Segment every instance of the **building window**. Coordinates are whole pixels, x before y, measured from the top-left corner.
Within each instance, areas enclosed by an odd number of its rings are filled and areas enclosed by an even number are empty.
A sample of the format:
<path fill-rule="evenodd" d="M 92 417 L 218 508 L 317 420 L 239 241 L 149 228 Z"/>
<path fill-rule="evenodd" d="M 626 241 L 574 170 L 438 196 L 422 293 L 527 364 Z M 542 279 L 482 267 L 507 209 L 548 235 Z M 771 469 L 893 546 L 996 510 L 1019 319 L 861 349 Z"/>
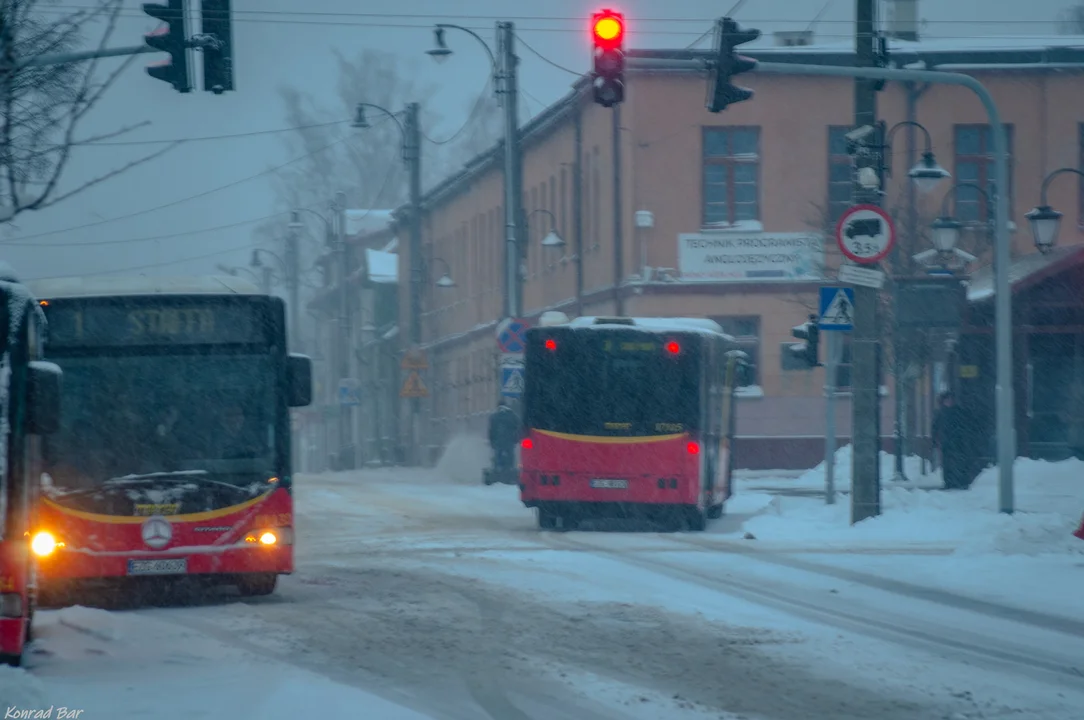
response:
<path fill-rule="evenodd" d="M 759 221 L 759 128 L 739 127 L 705 127 L 703 133 L 703 227 L 731 225 L 743 221 Z"/>
<path fill-rule="evenodd" d="M 993 190 L 995 171 L 995 160 L 993 154 L 992 134 L 988 125 L 956 125 L 954 129 L 955 151 L 955 166 L 953 179 L 956 184 L 970 183 L 983 188 L 989 193 Z M 955 190 L 955 217 L 963 223 L 984 223 L 988 217 L 985 199 L 980 192 L 973 187 L 961 186 Z M 1009 218 L 1013 217 L 1014 175 L 1013 150 L 1013 126 L 1005 125 L 1008 154 L 1008 187 L 999 189 L 1008 204 Z"/>
<path fill-rule="evenodd" d="M 852 157 L 848 153 L 846 134 L 852 129 L 848 126 L 829 126 L 828 131 L 828 173 L 827 222 L 834 227 L 842 215 L 853 203 L 854 182 Z"/>
<path fill-rule="evenodd" d="M 752 385 L 760 385 L 760 316 L 735 316 L 733 317 L 714 317 L 710 318 L 722 327 L 724 332 L 735 339 L 740 349 L 748 355 L 752 366 Z"/>
<path fill-rule="evenodd" d="M 562 167 L 560 171 L 560 186 L 559 219 L 561 237 L 567 241 L 567 203 L 568 193 L 566 168 Z"/>

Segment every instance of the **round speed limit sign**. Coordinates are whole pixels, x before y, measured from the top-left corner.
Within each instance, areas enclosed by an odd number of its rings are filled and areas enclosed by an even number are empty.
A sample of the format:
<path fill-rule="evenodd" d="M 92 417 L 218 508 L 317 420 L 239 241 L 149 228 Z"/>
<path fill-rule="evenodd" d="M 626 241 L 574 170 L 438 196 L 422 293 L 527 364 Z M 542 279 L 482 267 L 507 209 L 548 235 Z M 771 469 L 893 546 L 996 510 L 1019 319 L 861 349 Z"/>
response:
<path fill-rule="evenodd" d="M 837 244 L 843 254 L 855 263 L 864 264 L 877 263 L 888 255 L 895 242 L 895 229 L 890 216 L 885 210 L 875 205 L 856 205 L 844 212 L 837 224 L 836 233 Z"/>

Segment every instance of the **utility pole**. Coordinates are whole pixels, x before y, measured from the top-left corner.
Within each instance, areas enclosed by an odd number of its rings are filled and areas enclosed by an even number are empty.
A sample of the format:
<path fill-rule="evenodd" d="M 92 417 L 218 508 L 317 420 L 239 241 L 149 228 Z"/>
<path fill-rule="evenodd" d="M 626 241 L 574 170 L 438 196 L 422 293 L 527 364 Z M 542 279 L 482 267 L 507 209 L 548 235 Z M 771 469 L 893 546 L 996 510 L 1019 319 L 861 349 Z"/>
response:
<path fill-rule="evenodd" d="M 349 377 L 349 365 L 348 361 L 349 349 L 348 299 L 346 255 L 346 193 L 339 191 L 336 195 L 334 209 L 337 226 L 336 241 L 336 260 L 333 264 L 335 268 L 339 305 L 337 313 L 337 331 L 335 341 L 335 368 L 339 383 Z M 347 469 L 345 461 L 346 451 L 350 444 L 350 408 L 340 402 L 338 418 L 339 442 L 339 469 Z"/>
<path fill-rule="evenodd" d="M 826 332 L 825 391 L 826 402 L 825 471 L 825 484 L 826 504 L 830 505 L 835 504 L 835 468 L 834 457 L 836 449 L 836 401 L 837 389 L 836 385 L 838 368 L 842 346 L 842 334 L 837 331 Z"/>
<path fill-rule="evenodd" d="M 518 122 L 518 58 L 514 51 L 515 23 L 502 21 L 497 23 L 500 92 L 504 111 L 504 200 L 506 231 L 506 267 L 505 316 L 509 318 L 518 318 L 522 311 L 522 249 L 518 240 L 520 224 L 523 220 L 522 199 L 521 152 Z"/>
<path fill-rule="evenodd" d="M 261 269 L 261 280 L 262 292 L 266 295 L 271 295 L 273 292 L 273 268 L 265 264 Z"/>
<path fill-rule="evenodd" d="M 409 103 L 406 108 L 404 128 L 404 159 L 408 165 L 409 175 L 411 282 L 410 286 L 411 322 L 411 342 L 416 347 L 421 344 L 421 289 L 423 281 L 429 281 L 422 255 L 421 180 L 421 135 L 419 111 L 419 103 Z M 410 462 L 415 465 L 421 464 L 419 455 L 421 399 L 414 396 L 411 400 L 411 425 Z"/>
<path fill-rule="evenodd" d="M 880 427 L 879 365 L 880 361 L 880 327 L 879 290 L 857 285 L 854 289 L 855 303 L 852 343 L 852 469 L 851 520 L 852 524 L 880 514 L 880 479 L 879 475 Z M 876 61 L 874 24 L 875 16 L 875 0 L 856 0 L 856 66 L 861 67 L 875 67 Z M 867 126 L 876 127 L 876 83 L 868 79 L 855 78 L 854 123 L 856 128 Z M 870 189 L 858 182 L 859 173 L 855 174 L 855 203 L 880 205 L 880 185 Z"/>
<path fill-rule="evenodd" d="M 299 351 L 301 346 L 299 341 L 300 327 L 300 303 L 299 296 L 300 274 L 299 241 L 297 230 L 291 223 L 286 239 L 285 266 L 287 277 L 289 312 L 289 326 L 288 347 L 295 351 Z"/>

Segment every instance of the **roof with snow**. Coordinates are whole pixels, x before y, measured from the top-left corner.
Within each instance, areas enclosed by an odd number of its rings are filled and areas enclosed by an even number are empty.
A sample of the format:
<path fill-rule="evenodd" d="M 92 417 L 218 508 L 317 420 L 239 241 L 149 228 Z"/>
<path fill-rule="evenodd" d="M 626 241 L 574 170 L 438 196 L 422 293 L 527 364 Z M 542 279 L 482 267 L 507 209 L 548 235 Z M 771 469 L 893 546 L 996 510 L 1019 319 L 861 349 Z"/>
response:
<path fill-rule="evenodd" d="M 689 318 L 679 317 L 669 318 L 580 316 L 563 325 L 546 326 L 546 330 L 565 328 L 578 329 L 635 330 L 656 333 L 675 333 L 680 332 L 717 335 L 729 338 L 717 322 L 704 318 Z"/>
<path fill-rule="evenodd" d="M 394 209 L 349 209 L 344 212 L 346 217 L 345 228 L 346 235 L 353 237 L 366 235 L 388 229 L 393 221 Z"/>
<path fill-rule="evenodd" d="M 35 280 L 26 283 L 33 295 L 41 299 L 166 294 L 224 294 L 257 295 L 263 294 L 257 286 L 246 280 L 231 276 L 160 277 L 100 277 L 94 276 Z"/>
<path fill-rule="evenodd" d="M 398 255 L 393 253 L 370 249 L 366 249 L 366 264 L 368 268 L 368 278 L 370 282 L 382 284 L 393 284 L 397 282 L 398 276 Z"/>

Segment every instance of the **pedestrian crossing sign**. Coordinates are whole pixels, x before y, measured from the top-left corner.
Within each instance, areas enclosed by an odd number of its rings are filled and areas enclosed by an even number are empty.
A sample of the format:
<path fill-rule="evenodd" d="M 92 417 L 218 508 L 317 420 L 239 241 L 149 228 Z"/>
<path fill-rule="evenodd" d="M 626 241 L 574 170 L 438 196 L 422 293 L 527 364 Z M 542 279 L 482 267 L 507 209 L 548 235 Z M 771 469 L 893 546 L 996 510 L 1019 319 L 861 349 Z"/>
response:
<path fill-rule="evenodd" d="M 820 292 L 820 317 L 818 325 L 821 330 L 849 331 L 853 330 L 854 312 L 854 292 L 852 288 L 844 287 L 821 287 Z"/>
<path fill-rule="evenodd" d="M 415 398 L 428 397 L 429 393 L 428 390 L 422 381 L 418 370 L 411 370 L 402 387 L 400 393 L 400 397 L 405 398 Z"/>
<path fill-rule="evenodd" d="M 523 394 L 524 386 L 524 381 L 523 368 L 518 366 L 502 366 L 502 380 L 501 395 L 507 397 L 518 397 Z"/>

